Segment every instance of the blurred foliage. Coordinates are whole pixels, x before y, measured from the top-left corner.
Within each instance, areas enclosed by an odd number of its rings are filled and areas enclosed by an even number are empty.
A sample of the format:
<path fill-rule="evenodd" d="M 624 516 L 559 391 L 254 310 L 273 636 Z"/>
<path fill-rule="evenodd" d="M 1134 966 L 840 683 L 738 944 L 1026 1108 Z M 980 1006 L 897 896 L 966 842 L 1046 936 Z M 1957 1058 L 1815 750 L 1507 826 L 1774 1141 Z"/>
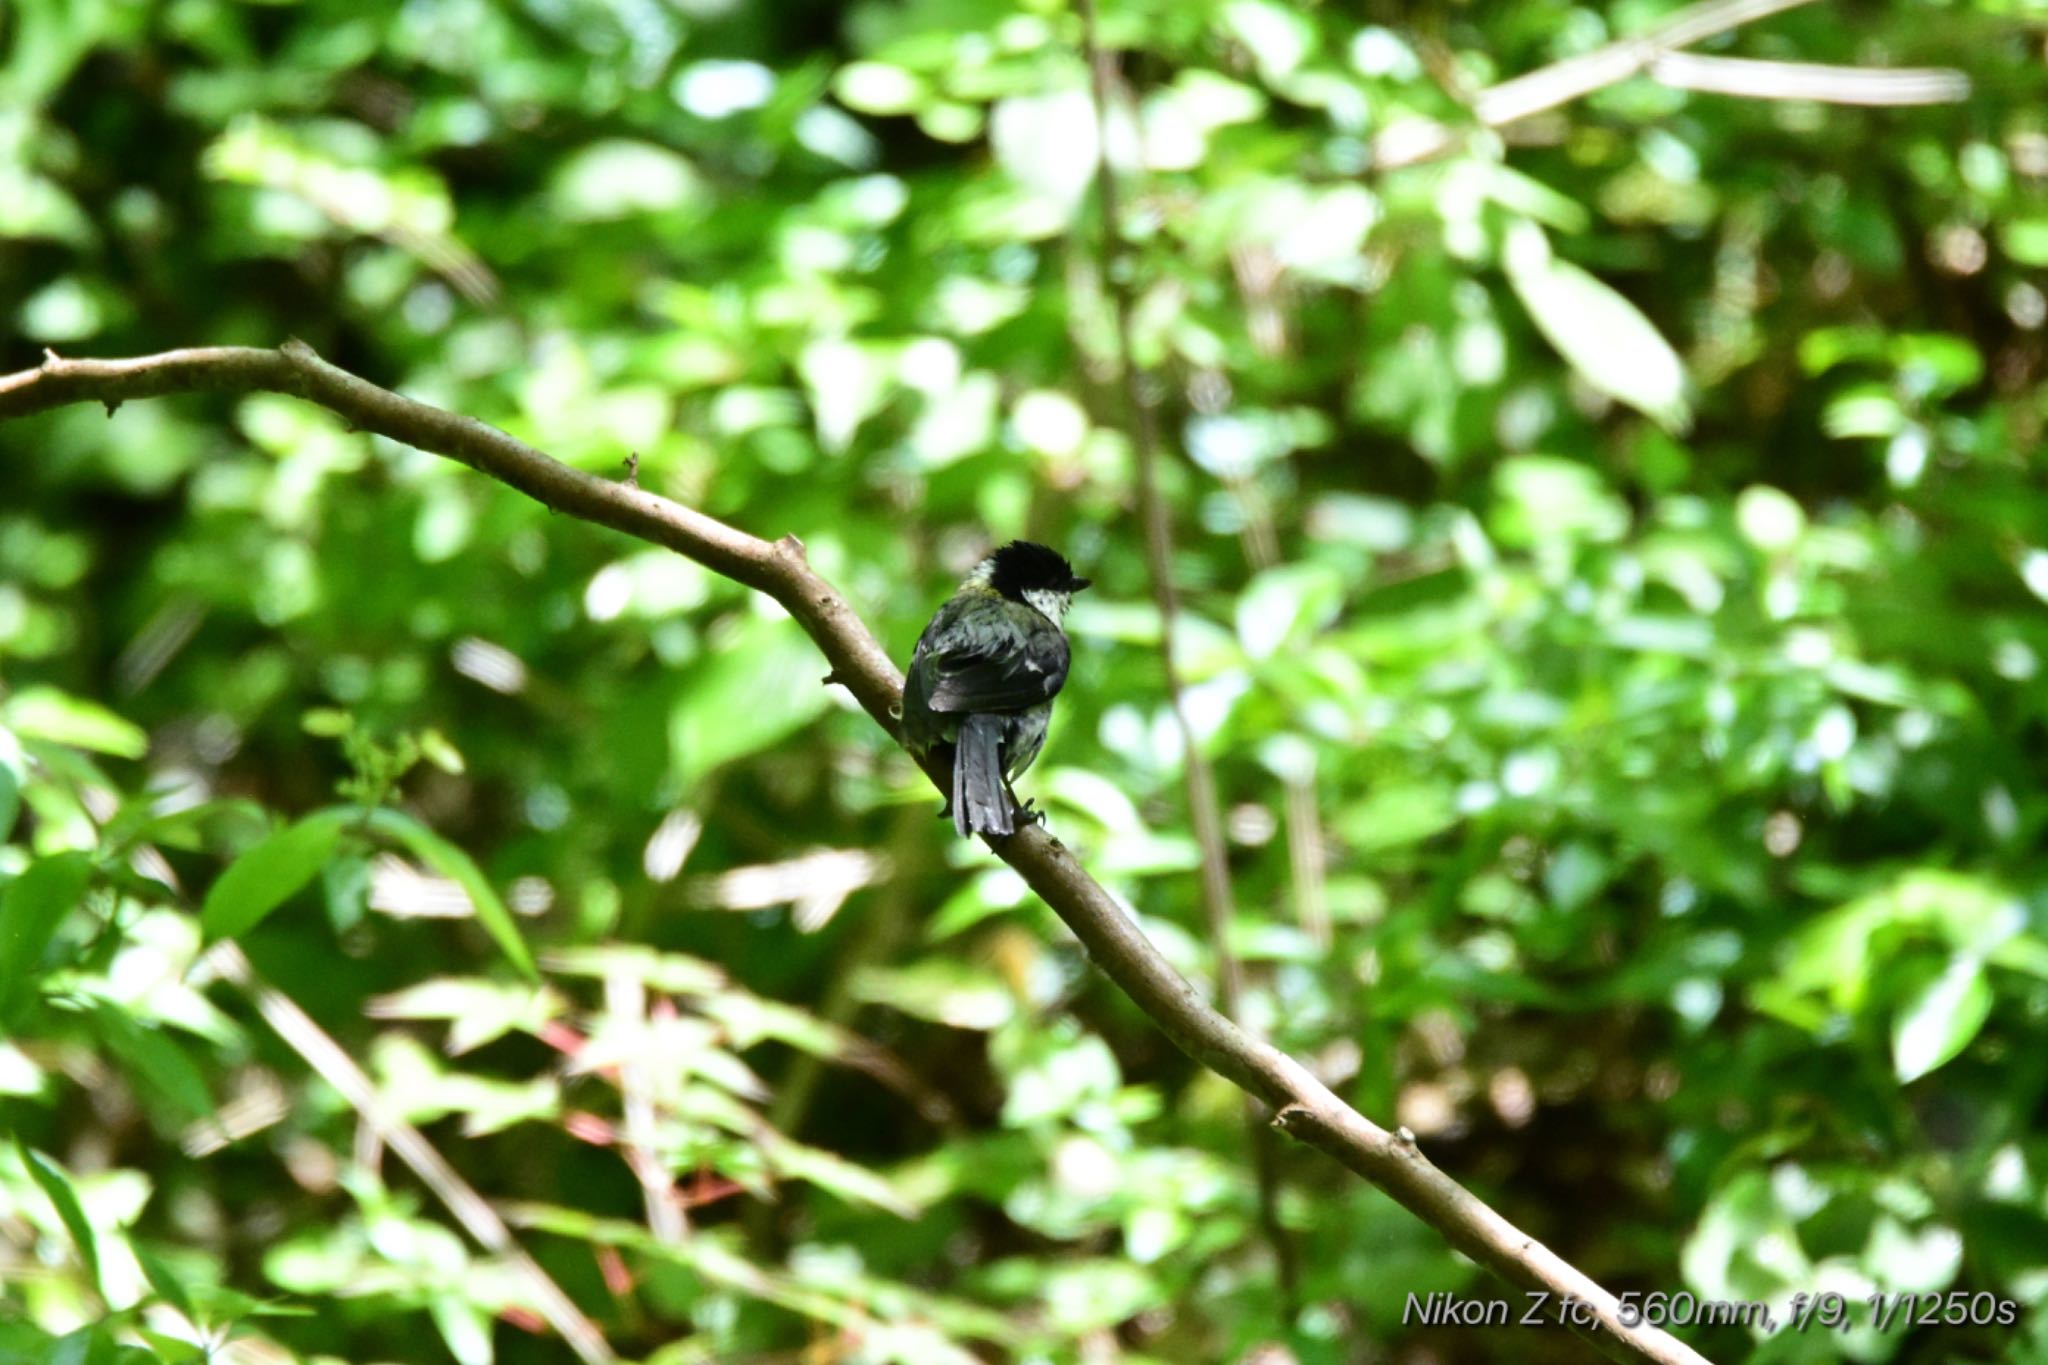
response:
<path fill-rule="evenodd" d="M 2048 83 L 2036 0 L 1806 7 L 1706 45 L 1742 57 L 1964 68 L 1966 104 L 1900 110 L 1750 103 L 1627 81 L 1499 139 L 1458 116 L 1471 91 L 1654 23 L 1655 0 L 1430 6 L 1104 0 L 1126 86 L 1108 140 L 1127 177 L 1138 349 L 1167 415 L 1187 703 L 1224 788 L 1248 1020 L 1610 1289 L 1789 1304 L 1794 1293 L 1957 1292 L 2017 1308 L 1848 1333 L 1699 1326 L 1684 1333 L 1717 1361 L 2048 1359 L 2048 489 L 2039 448 L 2048 407 Z M 224 936 L 356 1058 L 629 1359 L 695 1361 L 1580 1359 L 1563 1333 L 1404 1323 L 1408 1294 L 1496 1292 L 1422 1224 L 1318 1157 L 1284 1151 L 1277 1211 L 1303 1266 L 1297 1296 L 1282 1291 L 1233 1093 L 1174 1054 L 1003 868 L 931 819 L 936 795 L 836 688 L 794 625 L 734 585 L 283 397 L 250 394 L 63 410 L 0 432 L 0 1130 L 0 1359 L 248 1359 L 562 1360 L 516 1265 L 480 1249 L 204 952 Z M 301 0 L 13 0 L 0 19 L 0 362 L 302 337 L 339 364 L 623 477 L 772 537 L 794 532 L 897 654 L 989 541 L 1024 533 L 1064 547 L 1099 586 L 1074 613 L 1075 670 L 1029 792 L 1185 971 L 1213 979 L 1119 412 L 1092 168 L 1099 149 L 1075 14 L 1051 0 Z M 1371 138 L 1414 116 L 1461 128 L 1450 158 L 1375 174 Z"/>

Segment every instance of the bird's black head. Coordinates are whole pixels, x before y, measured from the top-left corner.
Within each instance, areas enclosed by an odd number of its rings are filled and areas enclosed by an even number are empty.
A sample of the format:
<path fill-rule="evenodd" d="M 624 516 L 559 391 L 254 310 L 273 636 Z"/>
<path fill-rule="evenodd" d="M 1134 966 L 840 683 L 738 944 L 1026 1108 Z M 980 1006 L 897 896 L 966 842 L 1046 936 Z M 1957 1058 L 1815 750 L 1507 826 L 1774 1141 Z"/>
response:
<path fill-rule="evenodd" d="M 1076 576 L 1070 563 L 1059 553 L 1041 544 L 1019 540 L 1000 547 L 988 559 L 988 584 L 1006 598 L 1017 601 L 1028 601 L 1027 594 L 1051 595 L 1067 597 L 1090 586 L 1090 581 Z"/>

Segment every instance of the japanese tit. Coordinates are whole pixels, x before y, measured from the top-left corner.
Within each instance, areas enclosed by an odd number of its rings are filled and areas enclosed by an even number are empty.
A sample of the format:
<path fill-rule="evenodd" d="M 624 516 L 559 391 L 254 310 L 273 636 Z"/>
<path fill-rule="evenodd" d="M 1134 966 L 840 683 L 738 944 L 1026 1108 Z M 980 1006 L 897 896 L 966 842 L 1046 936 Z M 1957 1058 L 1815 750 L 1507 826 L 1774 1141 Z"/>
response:
<path fill-rule="evenodd" d="M 1043 545 L 1021 540 L 1004 545 L 978 563 L 931 620 L 916 644 L 904 688 L 902 727 L 905 742 L 921 757 L 940 744 L 952 748 L 951 815 L 959 835 L 1012 835 L 1018 818 L 1039 819 L 1028 803 L 1018 806 L 1010 783 L 1036 759 L 1046 736 L 1052 702 L 1069 674 L 1069 647 L 1061 624 L 1073 594 L 1090 586 L 1061 555 Z"/>

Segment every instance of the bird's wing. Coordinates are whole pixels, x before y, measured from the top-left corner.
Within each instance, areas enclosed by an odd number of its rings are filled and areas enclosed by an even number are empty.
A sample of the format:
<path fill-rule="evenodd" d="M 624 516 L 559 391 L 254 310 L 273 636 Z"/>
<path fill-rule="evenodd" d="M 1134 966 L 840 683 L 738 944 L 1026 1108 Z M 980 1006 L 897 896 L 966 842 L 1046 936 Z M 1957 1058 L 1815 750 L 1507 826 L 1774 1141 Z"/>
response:
<path fill-rule="evenodd" d="M 1056 628 L 1026 629 L 1006 619 L 998 628 L 972 634 L 957 629 L 945 632 L 925 652 L 924 661 L 934 674 L 928 704 L 932 711 L 951 714 L 1016 711 L 1051 699 L 1062 688 L 1069 669 L 1069 650 L 1063 634 Z"/>

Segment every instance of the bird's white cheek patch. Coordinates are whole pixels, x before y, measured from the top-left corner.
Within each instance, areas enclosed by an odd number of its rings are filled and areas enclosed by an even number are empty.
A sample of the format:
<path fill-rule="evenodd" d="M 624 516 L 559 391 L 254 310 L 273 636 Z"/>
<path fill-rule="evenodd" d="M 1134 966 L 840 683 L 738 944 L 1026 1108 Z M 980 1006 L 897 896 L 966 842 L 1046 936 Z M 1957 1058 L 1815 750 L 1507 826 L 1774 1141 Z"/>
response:
<path fill-rule="evenodd" d="M 1070 603 L 1070 596 L 1066 594 L 1041 590 L 1026 590 L 1023 595 L 1029 604 L 1056 623 L 1062 621 Z"/>

